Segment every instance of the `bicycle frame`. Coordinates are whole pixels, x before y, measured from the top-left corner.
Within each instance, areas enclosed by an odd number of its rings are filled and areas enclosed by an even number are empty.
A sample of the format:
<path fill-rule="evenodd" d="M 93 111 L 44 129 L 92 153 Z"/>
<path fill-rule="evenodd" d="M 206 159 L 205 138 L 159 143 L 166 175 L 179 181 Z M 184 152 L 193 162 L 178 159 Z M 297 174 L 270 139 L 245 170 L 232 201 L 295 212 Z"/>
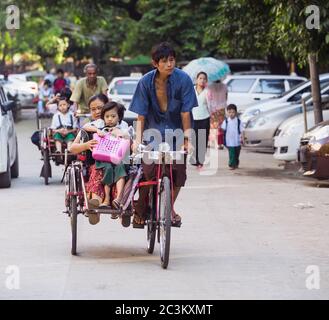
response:
<path fill-rule="evenodd" d="M 156 222 L 158 223 L 160 219 L 160 215 L 158 205 L 158 201 L 159 195 L 161 191 L 161 187 L 162 177 L 166 174 L 165 170 L 167 165 L 169 165 L 170 177 L 169 175 L 171 194 L 171 207 L 172 205 L 171 216 L 173 220 L 174 212 L 174 197 L 173 180 L 172 167 L 172 163 L 166 164 L 165 162 L 166 152 L 161 152 L 161 157 L 159 157 L 159 161 L 156 165 L 156 180 L 142 182 L 138 183 L 137 187 L 150 186 L 156 186 L 156 190 L 155 194 L 156 198 L 155 200 L 156 206 Z"/>

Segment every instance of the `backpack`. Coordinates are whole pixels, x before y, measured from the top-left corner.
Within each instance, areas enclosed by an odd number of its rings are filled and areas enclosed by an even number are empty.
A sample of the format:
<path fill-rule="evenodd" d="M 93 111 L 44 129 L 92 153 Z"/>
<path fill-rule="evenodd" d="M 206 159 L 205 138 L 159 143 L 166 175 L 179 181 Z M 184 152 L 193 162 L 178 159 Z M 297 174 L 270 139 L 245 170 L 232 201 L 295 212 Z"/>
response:
<path fill-rule="evenodd" d="M 36 131 L 32 134 L 31 139 L 32 143 L 36 145 L 40 151 L 41 148 L 40 139 L 40 137 L 41 131 Z"/>
<path fill-rule="evenodd" d="M 226 130 L 222 130 L 224 131 L 224 146 L 226 146 L 226 134 L 227 130 L 228 120 L 229 119 L 225 118 L 225 126 Z M 237 118 L 238 125 L 237 126 L 239 136 L 241 133 L 240 127 L 241 123 L 241 122 L 240 118 Z"/>

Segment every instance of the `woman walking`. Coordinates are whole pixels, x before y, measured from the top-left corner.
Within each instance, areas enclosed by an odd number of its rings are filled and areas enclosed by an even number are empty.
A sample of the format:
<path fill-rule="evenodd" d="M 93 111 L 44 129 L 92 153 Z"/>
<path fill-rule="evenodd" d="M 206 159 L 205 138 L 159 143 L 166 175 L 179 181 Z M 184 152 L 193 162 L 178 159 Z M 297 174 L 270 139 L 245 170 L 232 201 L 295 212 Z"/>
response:
<path fill-rule="evenodd" d="M 206 87 L 208 80 L 207 74 L 202 71 L 197 74 L 195 89 L 195 92 L 197 97 L 198 103 L 198 107 L 193 108 L 192 111 L 194 122 L 193 126 L 195 133 L 196 138 L 195 140 L 194 151 L 191 158 L 191 164 L 197 166 L 198 170 L 202 168 L 205 160 L 205 156 L 207 148 L 207 143 L 209 135 L 210 125 L 210 111 L 208 99 L 208 91 Z"/>

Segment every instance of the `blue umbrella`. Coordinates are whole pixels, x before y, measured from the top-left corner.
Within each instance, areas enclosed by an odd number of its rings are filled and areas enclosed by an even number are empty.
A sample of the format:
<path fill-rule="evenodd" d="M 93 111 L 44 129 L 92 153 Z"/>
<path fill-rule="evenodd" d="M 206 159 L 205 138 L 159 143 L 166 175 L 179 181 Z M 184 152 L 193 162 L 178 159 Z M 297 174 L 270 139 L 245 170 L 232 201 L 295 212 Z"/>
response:
<path fill-rule="evenodd" d="M 191 78 L 193 82 L 195 82 L 197 74 L 202 71 L 208 74 L 208 82 L 213 82 L 218 80 L 226 76 L 230 71 L 229 66 L 225 63 L 221 61 L 211 57 L 207 57 L 203 58 L 200 58 L 193 60 L 186 65 L 183 69 Z"/>

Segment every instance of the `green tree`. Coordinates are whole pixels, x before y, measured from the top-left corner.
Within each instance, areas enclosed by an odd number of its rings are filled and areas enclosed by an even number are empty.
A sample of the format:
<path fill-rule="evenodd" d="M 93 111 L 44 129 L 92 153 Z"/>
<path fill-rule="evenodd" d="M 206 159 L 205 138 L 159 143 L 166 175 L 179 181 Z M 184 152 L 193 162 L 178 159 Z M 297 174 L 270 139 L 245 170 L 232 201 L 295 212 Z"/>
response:
<path fill-rule="evenodd" d="M 329 49 L 329 2 L 326 0 L 312 1 L 313 7 L 309 7 L 310 2 L 305 0 L 293 1 L 288 1 L 268 0 L 267 2 L 272 5 L 272 11 L 274 18 L 274 22 L 271 31 L 271 38 L 276 40 L 277 46 L 284 52 L 286 57 L 294 57 L 301 66 L 305 65 L 309 62 L 310 73 L 312 84 L 312 89 L 315 123 L 323 122 L 323 116 L 321 106 L 321 99 L 318 69 L 318 61 L 326 59 Z M 319 23 L 316 25 L 317 19 Z M 313 12 L 312 8 L 316 9 Z"/>
<path fill-rule="evenodd" d="M 298 62 L 301 67 L 306 65 L 309 62 L 312 85 L 312 93 L 314 102 L 315 118 L 316 123 L 322 120 L 322 115 L 318 74 L 317 69 L 317 61 L 324 62 L 329 49 L 329 4 L 327 0 L 322 0 L 314 1 L 311 3 L 319 7 L 320 25 L 318 29 L 310 29 L 306 27 L 306 22 L 310 14 L 306 11 L 311 2 L 304 0 L 293 1 L 269 0 L 224 0 L 218 5 L 217 14 L 211 18 L 211 24 L 208 30 L 208 34 L 218 40 L 218 49 L 229 55 L 241 57 L 263 57 L 271 53 L 282 54 L 288 59 L 292 59 Z"/>

